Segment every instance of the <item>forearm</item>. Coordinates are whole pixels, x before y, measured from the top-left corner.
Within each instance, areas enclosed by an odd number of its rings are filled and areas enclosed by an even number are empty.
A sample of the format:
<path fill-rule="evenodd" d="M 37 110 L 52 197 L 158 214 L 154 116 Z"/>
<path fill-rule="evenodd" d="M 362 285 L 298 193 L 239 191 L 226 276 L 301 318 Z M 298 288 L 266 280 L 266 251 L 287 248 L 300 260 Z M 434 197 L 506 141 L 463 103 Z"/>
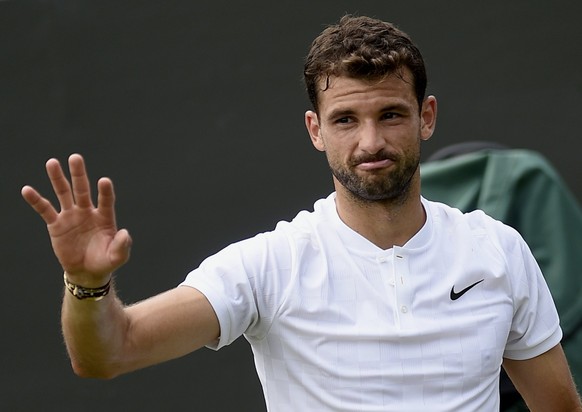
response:
<path fill-rule="evenodd" d="M 220 332 L 219 322 L 213 309 L 206 297 L 196 289 L 188 287 L 177 287 L 130 306 L 124 306 L 117 297 L 114 288 L 102 300 L 78 299 L 69 291 L 65 291 L 62 312 L 62 326 L 67 348 L 75 373 L 82 377 L 112 378 L 118 375 L 182 356 L 218 339 Z"/>
<path fill-rule="evenodd" d="M 509 376 L 522 396 L 531 411 L 539 411 L 582 412 L 582 403 L 573 381 L 562 347 L 559 344 L 545 353 L 529 360 L 516 360 L 504 359 L 503 365 Z"/>
<path fill-rule="evenodd" d="M 61 321 L 63 333 L 73 369 L 76 374 L 84 377 L 111 378 L 119 374 L 123 370 L 124 350 L 129 322 L 122 304 L 117 297 L 113 287 L 108 294 L 99 301 L 87 299 L 79 300 L 66 289 L 64 293 Z"/>

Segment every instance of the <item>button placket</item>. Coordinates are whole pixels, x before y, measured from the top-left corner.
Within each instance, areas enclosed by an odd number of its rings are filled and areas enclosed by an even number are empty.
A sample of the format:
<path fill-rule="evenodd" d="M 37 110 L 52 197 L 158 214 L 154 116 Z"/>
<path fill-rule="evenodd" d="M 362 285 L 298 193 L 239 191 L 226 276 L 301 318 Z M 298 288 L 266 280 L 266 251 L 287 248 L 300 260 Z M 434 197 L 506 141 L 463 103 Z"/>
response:
<path fill-rule="evenodd" d="M 394 281 L 394 269 L 392 263 L 392 256 L 387 255 L 386 252 L 376 256 L 376 261 L 379 265 L 384 281 L 384 283 L 390 286 L 394 286 L 395 282 Z"/>
<path fill-rule="evenodd" d="M 397 314 L 400 323 L 400 327 L 405 328 L 411 327 L 413 318 L 412 307 L 412 292 L 410 283 L 408 261 L 408 257 L 401 251 L 395 249 L 393 262 L 394 268 L 395 286 L 395 290 Z"/>

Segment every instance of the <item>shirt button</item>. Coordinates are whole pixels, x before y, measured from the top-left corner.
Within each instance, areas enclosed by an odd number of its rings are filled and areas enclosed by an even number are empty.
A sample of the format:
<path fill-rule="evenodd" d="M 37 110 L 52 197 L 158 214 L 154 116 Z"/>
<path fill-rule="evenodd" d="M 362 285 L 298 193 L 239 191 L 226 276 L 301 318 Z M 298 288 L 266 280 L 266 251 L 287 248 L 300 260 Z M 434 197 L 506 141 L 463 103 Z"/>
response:
<path fill-rule="evenodd" d="M 383 263 L 384 263 L 388 260 L 384 257 L 379 257 L 378 260 L 378 262 Z"/>
<path fill-rule="evenodd" d="M 407 307 L 403 305 L 402 307 L 401 305 L 401 311 L 402 313 L 406 313 L 408 312 L 408 308 Z"/>
<path fill-rule="evenodd" d="M 395 280 L 394 278 L 390 278 L 392 279 L 388 279 L 390 280 L 388 281 L 391 286 L 395 286 Z"/>

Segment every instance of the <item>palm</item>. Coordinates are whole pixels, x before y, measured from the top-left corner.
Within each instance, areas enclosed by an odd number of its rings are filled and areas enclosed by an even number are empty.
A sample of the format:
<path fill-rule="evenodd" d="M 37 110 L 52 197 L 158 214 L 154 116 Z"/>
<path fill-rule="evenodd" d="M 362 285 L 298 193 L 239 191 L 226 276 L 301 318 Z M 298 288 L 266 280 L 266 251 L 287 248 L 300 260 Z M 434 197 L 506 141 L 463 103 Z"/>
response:
<path fill-rule="evenodd" d="M 74 154 L 69 161 L 71 173 L 71 185 L 67 180 L 58 162 L 54 160 L 47 162 L 47 171 L 62 210 L 58 213 L 51 203 L 32 188 L 24 187 L 22 193 L 24 198 L 46 222 L 54 252 L 66 272 L 71 275 L 90 275 L 96 280 L 106 276 L 127 261 L 129 252 L 130 238 L 126 231 L 117 231 L 115 219 L 113 186 L 109 179 L 100 179 L 99 186 L 98 207 L 94 206 L 90 195 L 89 184 L 82 157 Z"/>
<path fill-rule="evenodd" d="M 51 224 L 47 225 L 51 239 L 52 245 L 56 255 L 64 269 L 70 273 L 78 272 L 101 273 L 111 272 L 114 268 L 109 257 L 108 251 L 117 229 L 108 222 L 94 210 L 75 210 L 61 212 L 57 221 Z"/>

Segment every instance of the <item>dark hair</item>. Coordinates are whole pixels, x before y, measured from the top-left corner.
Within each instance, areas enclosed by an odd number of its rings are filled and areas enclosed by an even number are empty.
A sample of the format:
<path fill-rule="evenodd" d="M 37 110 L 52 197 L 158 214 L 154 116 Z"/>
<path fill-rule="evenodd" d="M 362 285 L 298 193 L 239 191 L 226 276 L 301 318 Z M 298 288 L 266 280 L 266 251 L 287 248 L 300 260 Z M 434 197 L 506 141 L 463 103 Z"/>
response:
<path fill-rule="evenodd" d="M 364 16 L 358 17 L 350 15 L 344 15 L 338 24 L 328 26 L 313 42 L 305 61 L 304 72 L 304 79 L 308 95 L 315 111 L 318 112 L 318 86 L 322 79 L 326 79 L 324 91 L 329 85 L 329 77 L 334 76 L 348 76 L 354 78 L 379 79 L 391 74 L 403 75 L 399 70 L 406 67 L 412 72 L 415 92 L 420 109 L 425 96 L 427 81 L 425 66 L 422 56 L 419 50 L 413 43 L 409 36 L 390 23 Z"/>

